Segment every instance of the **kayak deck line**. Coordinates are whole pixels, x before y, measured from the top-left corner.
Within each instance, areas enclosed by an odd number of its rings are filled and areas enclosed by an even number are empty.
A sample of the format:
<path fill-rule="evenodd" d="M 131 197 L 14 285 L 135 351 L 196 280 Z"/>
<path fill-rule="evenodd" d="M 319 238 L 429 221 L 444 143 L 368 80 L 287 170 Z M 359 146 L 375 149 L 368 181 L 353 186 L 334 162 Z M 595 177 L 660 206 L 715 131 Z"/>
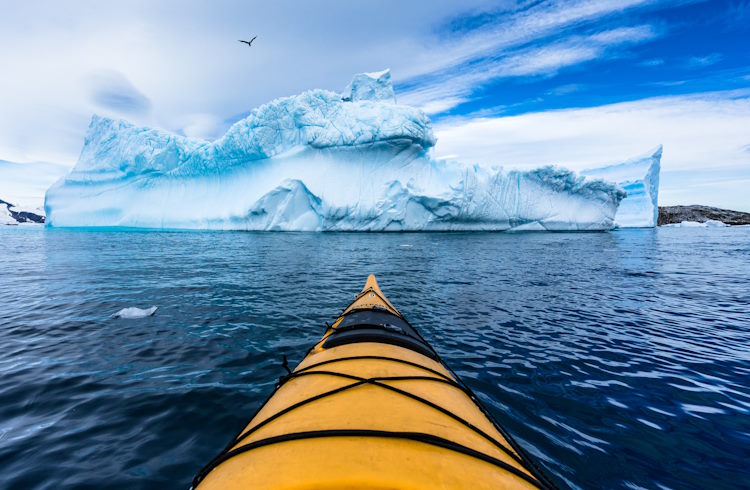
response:
<path fill-rule="evenodd" d="M 314 438 L 337 437 L 366 437 L 389 438 L 411 440 L 426 444 L 440 447 L 476 458 L 497 466 L 536 486 L 541 486 L 538 481 L 525 473 L 502 461 L 486 454 L 461 445 L 452 441 L 429 434 L 416 432 L 396 432 L 369 430 L 353 430 L 341 429 L 335 430 L 313 431 L 287 434 L 257 441 L 239 447 L 221 455 L 212 465 L 209 471 L 230 458 L 251 450 L 265 446 L 283 442 L 297 441 Z"/>
<path fill-rule="evenodd" d="M 520 463 L 521 461 L 516 454 L 467 421 L 456 416 L 449 411 L 422 398 L 384 383 L 390 381 L 420 380 L 445 383 L 461 390 L 464 390 L 457 382 L 440 378 L 425 376 L 400 376 L 373 378 L 363 378 L 332 371 L 307 371 L 300 373 L 294 373 L 284 377 L 285 381 L 293 377 L 317 375 L 339 376 L 354 381 L 354 383 L 315 396 L 301 401 L 273 415 L 242 433 L 234 442 L 235 446 L 257 429 L 286 413 L 301 406 L 331 395 L 369 383 L 385 389 L 389 389 L 402 395 L 410 397 L 433 408 L 442 412 L 470 428 L 492 442 L 514 459 Z"/>
<path fill-rule="evenodd" d="M 386 360 L 401 363 L 419 368 L 442 377 L 444 379 L 451 381 L 453 381 L 453 378 L 430 368 L 402 359 L 383 356 L 356 356 L 352 357 L 344 357 L 320 362 L 316 364 L 310 365 L 300 369 L 296 369 L 295 373 L 305 372 L 310 369 L 324 365 L 352 360 L 361 360 L 365 359 L 374 360 Z"/>
<path fill-rule="evenodd" d="M 445 363 L 421 335 L 383 295 L 374 276 L 370 275 L 363 289 L 340 315 L 294 370 L 280 378 L 274 390 L 245 426 L 218 455 L 194 477 L 193 488 L 356 488 L 552 488 L 556 487 L 482 405 L 474 394 Z"/>

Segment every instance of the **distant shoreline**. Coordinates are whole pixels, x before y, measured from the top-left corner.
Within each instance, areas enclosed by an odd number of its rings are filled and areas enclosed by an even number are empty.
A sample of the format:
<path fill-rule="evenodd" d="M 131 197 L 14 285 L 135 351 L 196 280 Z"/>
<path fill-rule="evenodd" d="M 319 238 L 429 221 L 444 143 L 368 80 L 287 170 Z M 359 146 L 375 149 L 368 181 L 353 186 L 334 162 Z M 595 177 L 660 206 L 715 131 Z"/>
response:
<path fill-rule="evenodd" d="M 720 221 L 728 225 L 745 225 L 750 224 L 750 213 L 730 210 L 702 205 L 681 205 L 677 206 L 660 206 L 658 209 L 658 226 L 677 223 L 685 221 L 703 223 L 710 220 Z"/>
<path fill-rule="evenodd" d="M 674 206 L 658 206 L 658 226 L 688 222 L 704 223 L 711 220 L 720 221 L 728 225 L 750 225 L 750 213 L 700 205 L 678 205 Z M 16 222 L 7 224 L 36 223 L 42 225 L 45 221 L 45 216 L 27 211 L 13 209 L 14 205 L 0 198 L 0 206 L 6 206 L 8 218 L 13 218 Z"/>

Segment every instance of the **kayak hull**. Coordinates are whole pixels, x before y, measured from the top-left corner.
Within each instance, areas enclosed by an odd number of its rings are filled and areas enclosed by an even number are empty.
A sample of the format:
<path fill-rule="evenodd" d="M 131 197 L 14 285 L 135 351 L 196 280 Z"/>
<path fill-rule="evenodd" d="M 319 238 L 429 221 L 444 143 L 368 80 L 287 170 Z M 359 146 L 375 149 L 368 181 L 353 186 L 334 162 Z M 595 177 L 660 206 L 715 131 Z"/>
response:
<path fill-rule="evenodd" d="M 362 292 L 342 313 L 294 370 L 280 380 L 276 390 L 220 455 L 197 476 L 194 482 L 201 489 L 269 489 L 356 488 L 370 489 L 465 488 L 547 488 L 548 484 L 511 439 L 490 417 L 471 393 L 385 297 L 372 275 Z"/>

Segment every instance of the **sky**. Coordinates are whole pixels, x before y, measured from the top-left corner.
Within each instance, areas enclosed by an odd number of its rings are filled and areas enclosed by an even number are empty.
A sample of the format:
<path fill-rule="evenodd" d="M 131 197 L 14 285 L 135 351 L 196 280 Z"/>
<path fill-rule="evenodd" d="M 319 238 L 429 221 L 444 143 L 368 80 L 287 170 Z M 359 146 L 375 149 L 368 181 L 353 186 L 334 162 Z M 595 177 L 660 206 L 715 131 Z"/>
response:
<path fill-rule="evenodd" d="M 306 2 L 189 1 L 0 1 L 0 160 L 20 162 L 44 161 L 74 166 L 92 113 L 212 140 L 255 107 L 273 99 L 318 87 L 341 91 L 355 73 L 391 68 L 398 102 L 418 106 L 431 116 L 438 140 L 433 156 L 523 169 L 554 163 L 577 170 L 646 155 L 663 143 L 660 204 L 707 204 L 750 212 L 750 0 L 705 1 L 689 0 L 452 1 Z M 236 42 L 258 35 L 252 47 Z"/>

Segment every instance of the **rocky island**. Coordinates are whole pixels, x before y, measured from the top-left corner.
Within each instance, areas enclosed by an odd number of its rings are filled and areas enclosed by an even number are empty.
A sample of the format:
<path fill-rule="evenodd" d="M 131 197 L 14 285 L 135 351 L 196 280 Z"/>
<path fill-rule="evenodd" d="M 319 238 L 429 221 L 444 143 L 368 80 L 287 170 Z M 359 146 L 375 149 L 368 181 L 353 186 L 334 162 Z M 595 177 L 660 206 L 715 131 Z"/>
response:
<path fill-rule="evenodd" d="M 699 205 L 690 205 L 686 206 L 681 205 L 677 206 L 660 206 L 658 209 L 658 226 L 687 222 L 704 223 L 708 221 L 719 221 L 729 225 L 745 225 L 750 224 L 750 213 L 730 210 L 707 206 Z"/>
<path fill-rule="evenodd" d="M 45 222 L 45 216 L 28 211 L 16 208 L 13 204 L 0 199 L 0 224 L 9 225 L 15 225 L 23 223 L 35 223 L 40 224 Z"/>

